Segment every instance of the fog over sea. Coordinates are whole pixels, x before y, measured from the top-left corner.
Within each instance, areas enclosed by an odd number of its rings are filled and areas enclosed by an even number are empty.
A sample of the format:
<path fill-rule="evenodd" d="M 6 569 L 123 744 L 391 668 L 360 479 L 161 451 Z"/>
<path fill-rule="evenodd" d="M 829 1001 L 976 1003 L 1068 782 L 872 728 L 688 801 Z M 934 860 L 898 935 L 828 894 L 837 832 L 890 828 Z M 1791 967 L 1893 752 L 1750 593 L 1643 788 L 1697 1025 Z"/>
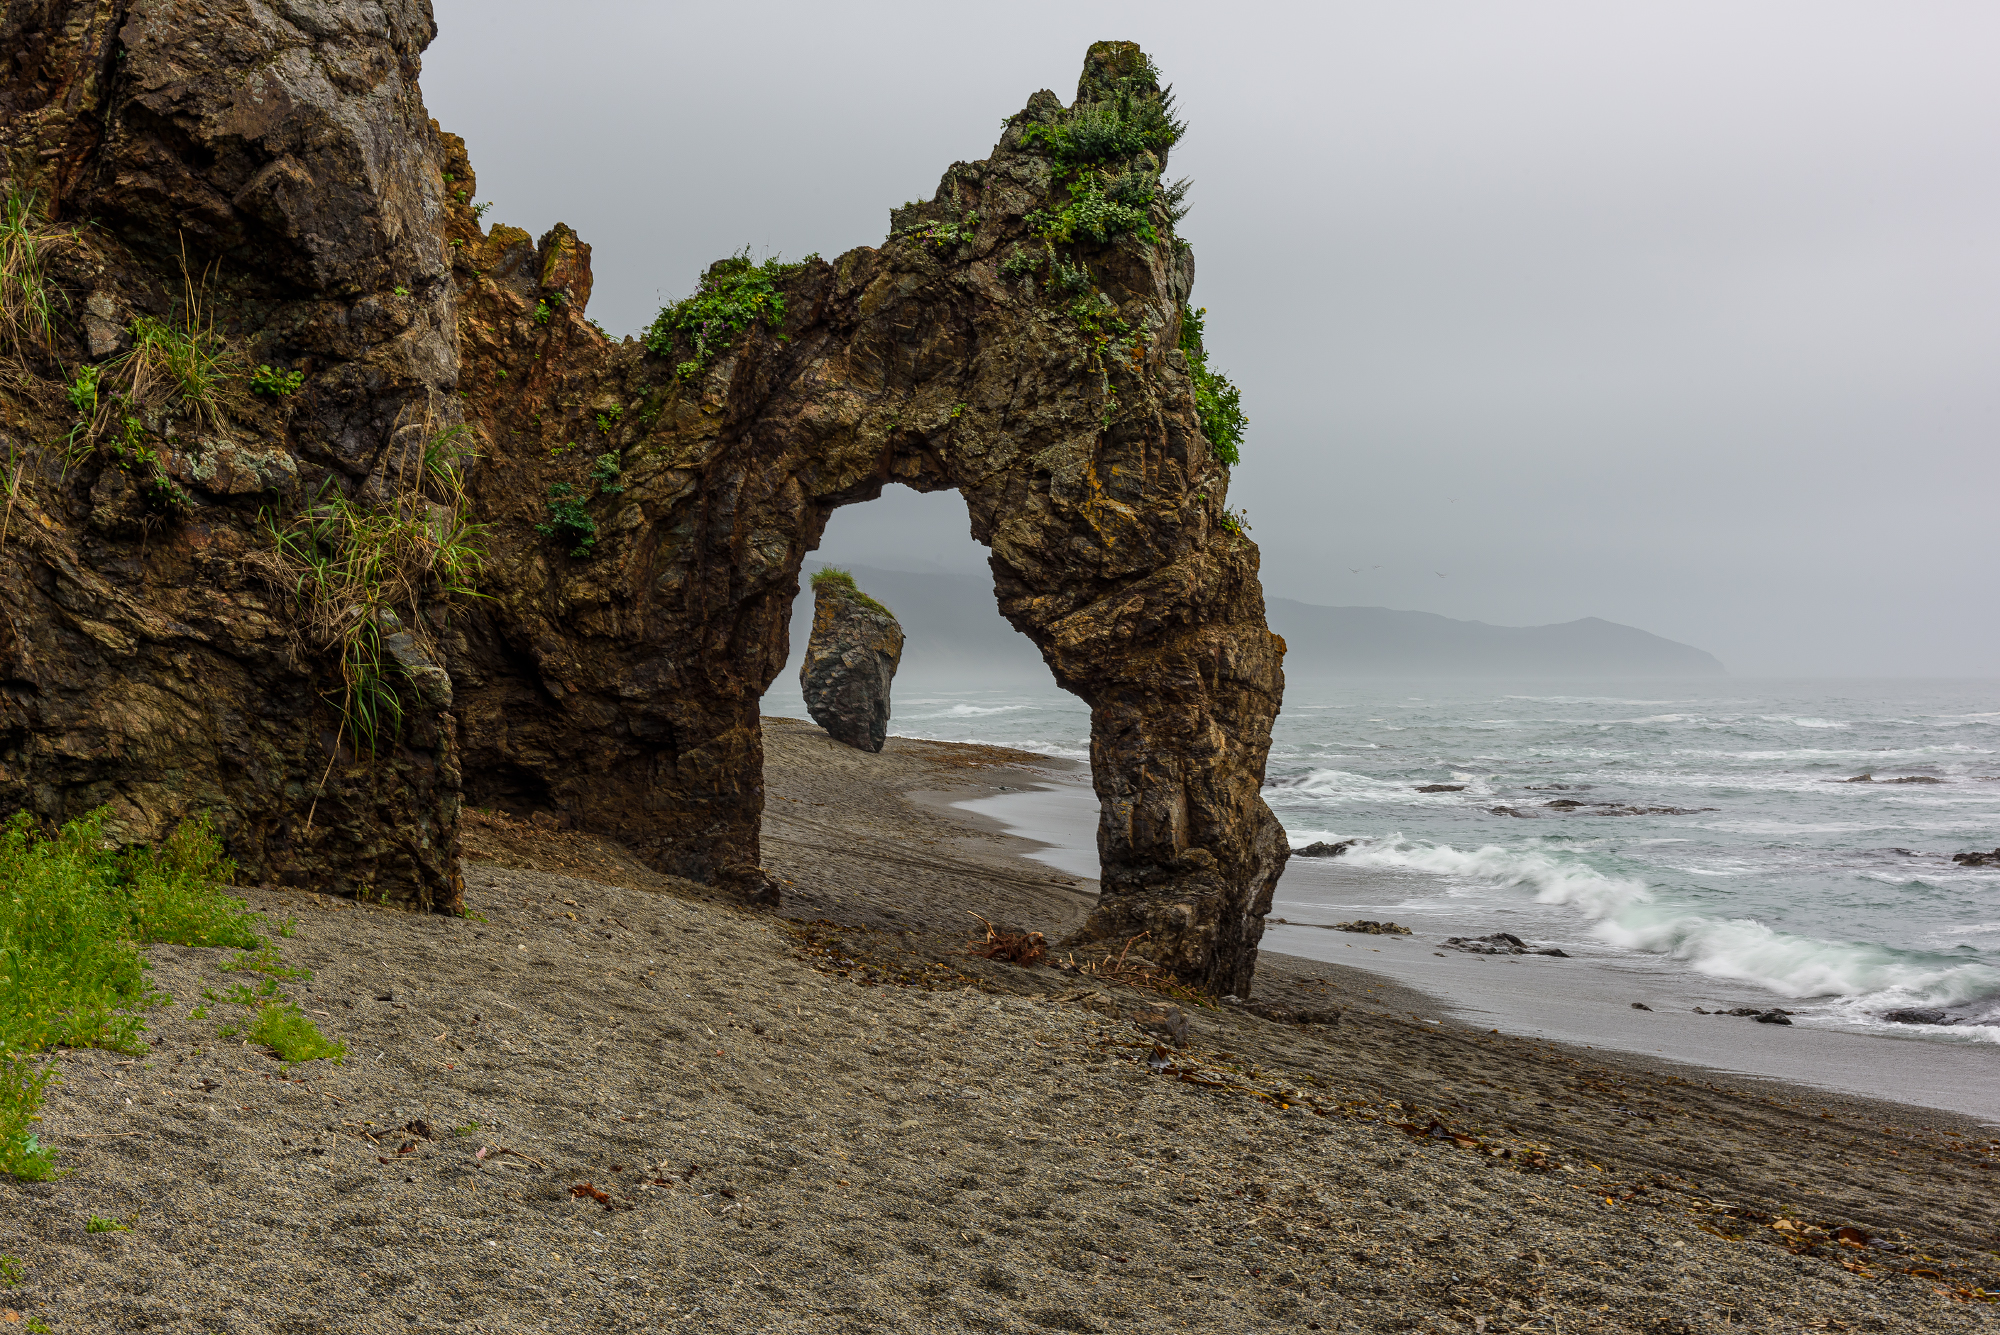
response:
<path fill-rule="evenodd" d="M 1265 795 L 1297 848 L 1318 841 L 1358 841 L 1339 859 L 1292 859 L 1274 912 L 1296 923 L 1389 918 L 1414 929 L 1413 947 L 1500 930 L 1574 956 L 1573 968 L 1624 972 L 1658 1008 L 1784 1007 L 1799 1025 L 1959 1044 L 2000 1044 L 2000 869 L 1954 865 L 1951 854 L 2000 846 L 2000 693 L 1992 682 L 1723 680 L 1594 682 L 1293 682 L 1276 727 Z M 891 732 L 907 737 L 987 742 L 1087 761 L 1088 711 L 1054 687 L 947 691 L 899 681 Z M 1888 1023 L 1882 1014 L 1911 1007 L 1942 1010 L 1949 1025 Z M 1266 943 L 1290 950 L 1306 933 L 1276 927 Z M 1370 940 L 1321 932 L 1321 942 Z"/>

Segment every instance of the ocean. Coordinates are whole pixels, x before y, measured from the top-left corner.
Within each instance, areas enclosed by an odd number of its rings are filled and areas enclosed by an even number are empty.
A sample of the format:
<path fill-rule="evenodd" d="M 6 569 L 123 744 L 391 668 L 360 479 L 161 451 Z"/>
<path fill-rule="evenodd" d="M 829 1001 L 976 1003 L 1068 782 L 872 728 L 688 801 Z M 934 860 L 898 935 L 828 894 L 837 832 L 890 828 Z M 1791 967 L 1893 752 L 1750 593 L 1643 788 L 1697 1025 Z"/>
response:
<path fill-rule="evenodd" d="M 2000 683 L 1944 681 L 1759 681 L 1730 679 L 1603 682 L 1294 682 L 1275 730 L 1265 795 L 1294 845 L 1355 840 L 1339 859 L 1292 859 L 1274 912 L 1297 923 L 1358 916 L 1399 921 L 1425 944 L 1502 930 L 1644 987 L 1654 1008 L 1780 1007 L 1796 1025 L 1954 1044 L 2000 1044 L 2000 867 L 1954 864 L 1952 854 L 1995 849 L 2000 835 Z M 892 734 L 994 744 L 1087 760 L 1088 712 L 1057 689 L 945 691 L 899 682 Z M 1887 1014 L 1930 1010 L 1938 1023 L 1897 1023 Z M 802 715 L 776 690 L 765 707 Z"/>

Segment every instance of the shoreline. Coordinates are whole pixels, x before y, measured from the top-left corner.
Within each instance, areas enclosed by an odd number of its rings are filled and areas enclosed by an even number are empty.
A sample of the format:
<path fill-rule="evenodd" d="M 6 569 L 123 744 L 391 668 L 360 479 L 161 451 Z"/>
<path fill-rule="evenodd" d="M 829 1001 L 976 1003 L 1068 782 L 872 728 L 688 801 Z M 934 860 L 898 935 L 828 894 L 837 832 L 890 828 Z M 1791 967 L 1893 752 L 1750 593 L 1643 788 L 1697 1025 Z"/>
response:
<path fill-rule="evenodd" d="M 0 1180 L 0 1253 L 11 1258 L 0 1309 L 62 1330 L 315 1335 L 530 1335 L 543 1330 L 1027 1335 L 1341 1332 L 1345 1335 L 1729 1335 L 1747 1329 L 1989 1331 L 2000 1284 L 1999 1142 L 1922 1109 L 1854 1105 L 1796 1089 L 1735 1087 L 1411 1014 L 1397 985 L 1362 970 L 1271 954 L 1252 1006 L 1186 1003 L 1186 1046 L 1168 1047 L 1140 1025 L 1165 996 L 1095 974 L 980 958 L 973 914 L 1056 934 L 1088 909 L 1087 889 L 974 808 L 1049 771 L 1019 751 L 893 740 L 880 756 L 851 752 L 805 725 L 766 725 L 766 864 L 793 896 L 784 918 L 647 869 L 612 839 L 472 811 L 464 823 L 467 916 L 415 915 L 297 890 L 244 889 L 286 967 L 258 986 L 301 1008 L 348 1056 L 287 1066 L 234 1031 L 255 996 L 230 950 L 152 947 L 153 981 L 171 1000 L 149 1013 L 143 1051 L 62 1051 L 38 1129 L 66 1173 L 42 1184 Z"/>
<path fill-rule="evenodd" d="M 2000 1045 L 1958 1044 L 1800 1026 L 1765 1026 L 1748 1019 L 1665 1009 L 1689 990 L 1689 982 L 1665 960 L 1565 960 L 1442 952 L 1431 938 L 1503 930 L 1505 923 L 1422 925 L 1409 937 L 1356 935 L 1305 925 L 1390 914 L 1379 888 L 1395 874 L 1347 867 L 1338 860 L 1293 860 L 1287 867 L 1260 950 L 1259 981 L 1329 966 L 1354 969 L 1375 979 L 1384 1002 L 1402 1013 L 1559 1045 L 1594 1059 L 1672 1070 L 1685 1077 L 1841 1099 L 1855 1106 L 1965 1118 L 1969 1131 L 2000 1127 Z M 1070 870 L 1095 864 L 1096 805 L 1083 762 L 1051 757 L 1039 791 L 1000 790 L 950 805 L 1037 849 L 1028 857 Z M 1723 980 L 1703 980 L 1717 1009 L 1751 1002 L 1780 1007 L 1784 999 Z M 1635 999 L 1654 1009 L 1636 1011 Z"/>

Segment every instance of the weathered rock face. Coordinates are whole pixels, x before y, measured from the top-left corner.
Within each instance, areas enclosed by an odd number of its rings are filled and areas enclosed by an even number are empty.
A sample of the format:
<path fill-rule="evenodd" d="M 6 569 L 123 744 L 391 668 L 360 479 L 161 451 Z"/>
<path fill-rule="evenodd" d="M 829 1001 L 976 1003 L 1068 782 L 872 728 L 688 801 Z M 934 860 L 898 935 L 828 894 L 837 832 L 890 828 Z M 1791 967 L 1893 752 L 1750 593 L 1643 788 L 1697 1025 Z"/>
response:
<path fill-rule="evenodd" d="M 423 476 L 425 445 L 456 419 L 455 314 L 441 222 L 448 205 L 438 138 L 417 95 L 418 57 L 434 31 L 425 3 L 268 5 L 229 0 L 193 7 L 162 0 L 11 0 L 0 14 L 0 175 L 47 218 L 41 270 L 58 315 L 51 329 L 11 347 L 24 374 L 0 380 L 6 446 L 23 462 L 0 544 L 0 806 L 61 820 L 108 802 L 115 834 L 153 840 L 189 815 L 210 814 L 246 873 L 444 910 L 458 905 L 455 725 L 442 707 L 408 696 L 401 728 L 371 756 L 340 740 L 339 672 L 299 630 L 287 589 L 272 587 L 267 516 L 282 526 L 313 495 L 373 514 Z M 85 367 L 102 374 L 107 419 L 129 375 L 135 316 L 150 318 L 214 351 L 225 376 L 213 415 L 174 395 L 132 394 L 130 439 L 73 440 L 79 414 L 67 391 Z M 301 372 L 302 389 L 281 398 L 250 395 L 246 372 L 261 362 Z M 416 619 L 442 613 L 443 604 L 421 589 L 402 609 Z M 442 679 L 414 638 L 408 652 Z"/>
<path fill-rule="evenodd" d="M 1228 471 L 1203 433 L 1180 340 L 1193 256 L 1171 233 L 1167 201 L 1141 191 L 1145 228 L 1089 230 L 1127 180 L 1150 182 L 1164 166 L 1164 148 L 1065 173 L 1048 140 L 1153 87 L 1137 47 L 1093 47 L 1073 111 L 1045 91 L 1012 119 L 990 158 L 951 166 L 931 201 L 895 212 L 886 244 L 780 270 L 717 266 L 704 291 L 763 314 L 611 346 L 582 319 L 589 252 L 562 228 L 535 246 L 519 231 L 456 232 L 464 384 L 493 454 L 472 480 L 499 579 L 464 621 L 452 654 L 470 798 L 560 817 L 629 840 L 660 869 L 770 894 L 756 863 L 762 794 L 758 699 L 786 662 L 788 617 L 801 565 L 836 507 L 875 498 L 889 481 L 965 496 L 975 538 L 989 546 L 1000 610 L 1040 647 L 1059 684 L 1091 703 L 1104 896 L 1086 934 L 1114 940 L 1149 932 L 1148 953 L 1192 982 L 1244 996 L 1286 840 L 1258 794 L 1282 683 L 1282 643 L 1266 629 L 1255 545 L 1227 518 Z M 589 546 L 554 508 L 584 498 Z"/>
<path fill-rule="evenodd" d="M 51 339 L 16 349 L 25 374 L 0 384 L 10 444 L 28 454 L 0 545 L 0 800 L 55 819 L 108 801 L 128 838 L 154 838 L 184 814 L 210 812 L 249 873 L 444 909 L 455 906 L 459 775 L 474 798 L 615 835 L 661 869 L 773 897 L 757 858 L 762 797 L 758 699 L 782 668 L 800 567 L 836 507 L 874 498 L 888 482 L 960 491 L 991 558 L 1000 610 L 1040 647 L 1059 683 L 1091 703 L 1104 896 L 1087 936 L 1151 935 L 1146 952 L 1190 981 L 1243 996 L 1286 843 L 1258 794 L 1281 684 L 1282 643 L 1265 628 L 1256 548 L 1226 515 L 1228 470 L 1203 432 L 1180 334 L 1194 266 L 1157 181 L 1168 145 L 1119 136 L 1155 96 L 1151 69 L 1129 44 L 1093 47 L 1073 109 L 1039 92 L 984 161 L 953 164 L 931 201 L 896 211 L 885 245 L 792 266 L 717 266 L 699 302 L 647 341 L 612 344 L 586 321 L 590 250 L 564 226 L 541 238 L 476 223 L 464 147 L 425 118 L 415 80 L 432 22 L 422 0 L 261 5 L 248 0 L 8 0 L 0 21 L 0 154 L 7 181 L 64 223 L 96 220 L 48 252 L 61 315 Z M 239 365 L 212 409 L 134 391 L 129 441 L 114 401 L 65 463 L 76 368 L 95 365 L 117 390 L 139 317 L 213 334 Z M 336 566 L 376 530 L 398 533 L 397 580 L 355 601 L 305 597 L 304 556 Z M 252 397 L 242 372 L 262 362 L 303 377 L 297 394 Z M 448 592 L 473 576 L 485 598 L 453 608 Z M 462 404 L 478 463 L 452 444 Z M 476 547 L 451 545 L 469 520 L 488 526 Z M 379 713 L 371 755 L 354 718 Z"/>
<path fill-rule="evenodd" d="M 828 570 L 813 578 L 815 605 L 813 626 L 799 676 L 809 716 L 835 739 L 857 749 L 879 754 L 885 742 L 891 713 L 891 689 L 904 644 L 904 633 L 891 611 L 857 589 L 850 577 L 843 579 Z"/>

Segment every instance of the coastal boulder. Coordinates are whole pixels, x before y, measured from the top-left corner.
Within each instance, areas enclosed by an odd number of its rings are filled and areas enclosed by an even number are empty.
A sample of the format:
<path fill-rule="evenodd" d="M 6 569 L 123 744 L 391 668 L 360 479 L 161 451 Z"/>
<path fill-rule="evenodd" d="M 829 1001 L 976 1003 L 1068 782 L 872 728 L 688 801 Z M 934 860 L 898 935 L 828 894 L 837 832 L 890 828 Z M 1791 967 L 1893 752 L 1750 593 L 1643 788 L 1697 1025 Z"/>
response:
<path fill-rule="evenodd" d="M 850 573 L 830 567 L 817 572 L 811 579 L 815 600 L 813 627 L 801 671 L 801 683 L 809 716 L 838 741 L 861 750 L 879 754 L 885 742 L 891 711 L 891 688 L 904 643 L 904 633 L 891 611 L 859 589 Z"/>

